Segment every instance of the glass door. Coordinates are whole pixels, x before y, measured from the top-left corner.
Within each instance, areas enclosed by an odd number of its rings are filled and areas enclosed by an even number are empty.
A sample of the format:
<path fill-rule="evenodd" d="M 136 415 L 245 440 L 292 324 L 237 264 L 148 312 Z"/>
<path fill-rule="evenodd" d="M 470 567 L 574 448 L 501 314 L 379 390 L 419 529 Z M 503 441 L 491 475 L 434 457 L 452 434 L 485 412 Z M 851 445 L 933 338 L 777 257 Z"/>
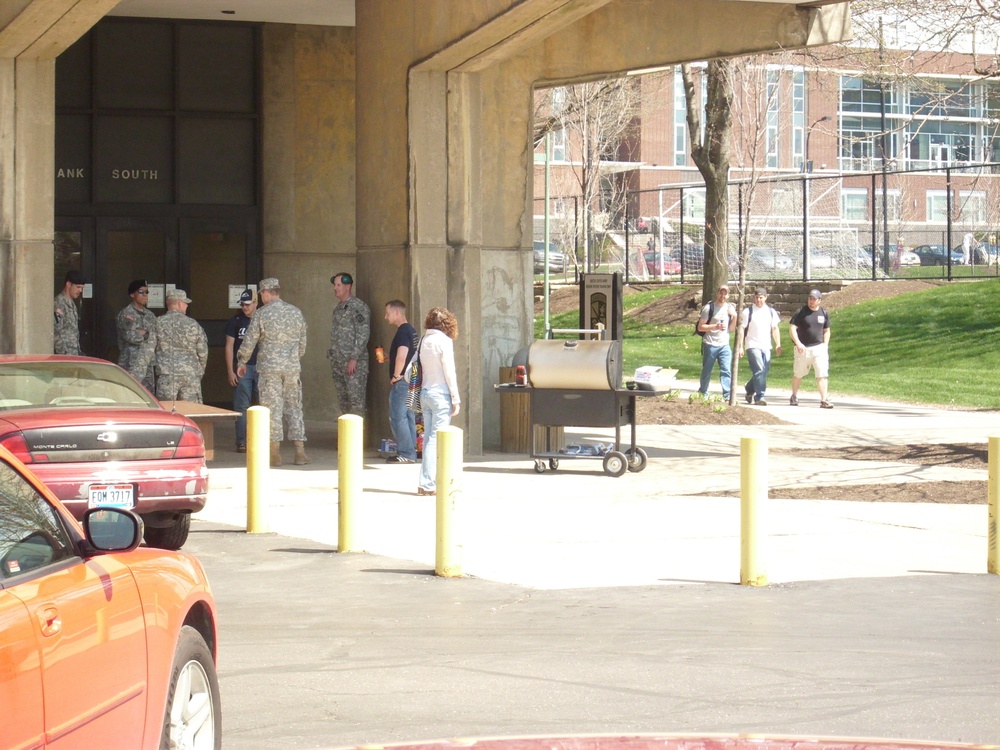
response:
<path fill-rule="evenodd" d="M 168 219 L 130 218 L 98 218 L 97 223 L 95 290 L 95 303 L 98 326 L 95 345 L 96 355 L 117 362 L 118 356 L 116 319 L 118 312 L 131 302 L 128 292 L 128 284 L 134 279 L 145 279 L 150 289 L 149 307 L 157 316 L 165 312 L 165 289 L 167 284 L 178 284 L 178 272 L 176 222 Z"/>
<path fill-rule="evenodd" d="M 238 294 L 248 285 L 258 283 L 255 235 L 253 221 L 236 218 L 201 218 L 180 220 L 180 239 L 182 263 L 182 278 L 186 279 L 188 295 L 192 300 L 188 313 L 200 323 L 206 331 L 209 341 L 209 362 L 202 384 L 204 402 L 227 408 L 232 406 L 232 389 L 228 383 L 224 352 L 226 323 L 239 311 Z"/>
<path fill-rule="evenodd" d="M 93 220 L 85 217 L 69 217 L 56 220 L 54 236 L 54 258 L 53 297 L 63 290 L 66 273 L 71 270 L 81 270 L 89 282 L 85 287 L 80 302 L 80 341 L 83 354 L 92 356 L 96 354 L 95 346 L 96 308 L 94 301 L 94 239 Z"/>

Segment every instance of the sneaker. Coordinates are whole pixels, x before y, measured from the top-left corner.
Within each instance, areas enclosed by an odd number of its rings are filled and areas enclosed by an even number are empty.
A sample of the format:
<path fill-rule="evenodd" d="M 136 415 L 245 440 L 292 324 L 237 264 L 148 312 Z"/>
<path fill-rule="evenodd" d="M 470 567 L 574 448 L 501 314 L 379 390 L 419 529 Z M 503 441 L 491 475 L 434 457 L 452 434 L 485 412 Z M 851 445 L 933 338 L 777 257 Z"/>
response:
<path fill-rule="evenodd" d="M 753 401 L 753 395 L 750 391 L 745 394 L 745 399 L 747 404 L 751 404 Z"/>
<path fill-rule="evenodd" d="M 831 403 L 826 401 L 821 401 L 820 406 L 820 408 L 825 409 L 833 409 L 834 407 L 835 406 Z"/>
<path fill-rule="evenodd" d="M 793 394 L 790 398 L 789 403 L 792 406 L 797 406 L 799 405 L 797 397 Z"/>
<path fill-rule="evenodd" d="M 760 406 L 767 406 L 767 403 L 765 399 L 760 399 L 753 403 L 755 403 L 755 405 Z"/>
<path fill-rule="evenodd" d="M 246 445 L 244 444 L 237 444 L 236 447 L 236 452 L 241 454 L 246 453 Z"/>
<path fill-rule="evenodd" d="M 415 463 L 414 460 L 408 458 L 400 455 L 396 455 L 386 459 L 386 463 L 391 464 L 410 464 Z"/>

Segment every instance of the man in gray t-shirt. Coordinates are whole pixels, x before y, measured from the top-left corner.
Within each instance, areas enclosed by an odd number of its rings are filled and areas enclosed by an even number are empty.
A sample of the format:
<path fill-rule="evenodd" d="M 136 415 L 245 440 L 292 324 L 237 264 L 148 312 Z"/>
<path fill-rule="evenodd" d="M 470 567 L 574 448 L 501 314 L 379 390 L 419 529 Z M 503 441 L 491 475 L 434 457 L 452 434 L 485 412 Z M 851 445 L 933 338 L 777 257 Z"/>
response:
<path fill-rule="evenodd" d="M 702 368 L 699 391 L 700 395 L 707 396 L 712 371 L 715 361 L 719 362 L 720 378 L 724 400 L 728 401 L 730 397 L 732 351 L 730 345 L 730 334 L 736 327 L 736 309 L 728 302 L 729 288 L 724 284 L 718 288 L 714 301 L 702 307 L 697 330 L 703 333 L 702 350 Z"/>

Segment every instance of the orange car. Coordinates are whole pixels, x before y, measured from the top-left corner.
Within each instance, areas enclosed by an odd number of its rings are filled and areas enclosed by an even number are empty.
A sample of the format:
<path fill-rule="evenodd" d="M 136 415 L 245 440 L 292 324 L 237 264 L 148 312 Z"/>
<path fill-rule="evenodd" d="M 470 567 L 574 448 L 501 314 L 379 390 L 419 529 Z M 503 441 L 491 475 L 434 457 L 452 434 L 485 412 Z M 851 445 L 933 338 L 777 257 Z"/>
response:
<path fill-rule="evenodd" d="M 221 748 L 221 705 L 216 668 L 217 641 L 216 606 L 204 571 L 197 559 L 185 553 L 140 547 L 143 521 L 129 509 L 93 507 L 78 523 L 46 487 L 6 450 L 0 447 L 0 708 L 0 748 Z"/>

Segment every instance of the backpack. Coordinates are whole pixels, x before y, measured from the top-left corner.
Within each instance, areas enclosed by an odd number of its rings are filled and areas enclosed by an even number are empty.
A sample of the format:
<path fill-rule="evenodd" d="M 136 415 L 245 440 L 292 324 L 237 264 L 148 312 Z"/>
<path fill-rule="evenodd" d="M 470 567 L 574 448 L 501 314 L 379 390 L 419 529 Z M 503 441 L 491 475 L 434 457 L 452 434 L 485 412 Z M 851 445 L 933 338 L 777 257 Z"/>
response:
<path fill-rule="evenodd" d="M 420 347 L 419 343 L 404 370 L 408 385 L 406 404 L 407 408 L 416 414 L 422 414 L 422 409 L 420 395 L 422 384 L 422 368 L 420 362 Z"/>
<path fill-rule="evenodd" d="M 705 332 L 700 330 L 699 326 L 700 322 L 700 312 L 699 314 L 699 318 L 694 325 L 694 331 L 697 336 L 704 337 Z M 709 310 L 708 321 L 710 321 L 714 315 L 714 301 L 709 302 Z"/>

